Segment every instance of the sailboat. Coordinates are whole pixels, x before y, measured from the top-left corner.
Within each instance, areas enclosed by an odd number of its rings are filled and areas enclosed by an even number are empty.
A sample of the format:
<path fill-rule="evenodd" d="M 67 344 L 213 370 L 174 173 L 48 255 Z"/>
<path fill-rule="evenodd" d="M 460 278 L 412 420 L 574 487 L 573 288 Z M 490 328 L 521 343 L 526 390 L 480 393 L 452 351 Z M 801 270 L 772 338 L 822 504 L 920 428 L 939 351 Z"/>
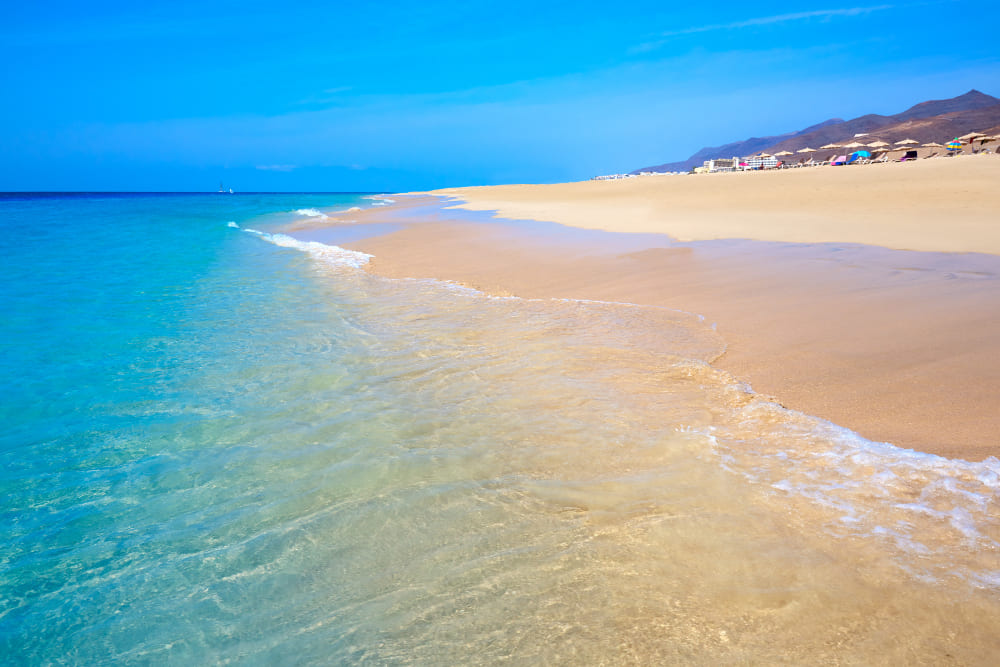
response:
<path fill-rule="evenodd" d="M 224 194 L 226 191 L 222 182 L 220 180 L 220 183 L 218 193 Z M 228 190 L 229 195 L 230 194 L 234 194 L 234 192 L 231 186 Z"/>

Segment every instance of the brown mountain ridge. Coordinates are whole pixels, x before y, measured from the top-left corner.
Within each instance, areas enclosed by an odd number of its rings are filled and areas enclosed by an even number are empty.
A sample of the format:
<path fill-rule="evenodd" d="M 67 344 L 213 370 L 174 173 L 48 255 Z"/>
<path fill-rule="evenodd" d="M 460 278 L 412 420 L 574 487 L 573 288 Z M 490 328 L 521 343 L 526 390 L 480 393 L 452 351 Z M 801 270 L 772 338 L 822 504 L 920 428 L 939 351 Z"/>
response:
<path fill-rule="evenodd" d="M 888 116 L 869 114 L 847 121 L 835 119 L 799 131 L 771 137 L 754 138 L 721 146 L 702 149 L 686 160 L 638 169 L 632 173 L 649 172 L 686 171 L 708 159 L 750 155 L 760 152 L 794 151 L 807 147 L 817 148 L 830 143 L 842 144 L 851 141 L 856 134 L 867 134 L 870 140 L 879 139 L 891 143 L 905 139 L 912 139 L 922 143 L 943 142 L 972 131 L 979 131 L 991 134 L 1000 133 L 1000 99 L 972 89 L 966 94 L 948 99 L 922 102 L 898 114 Z"/>

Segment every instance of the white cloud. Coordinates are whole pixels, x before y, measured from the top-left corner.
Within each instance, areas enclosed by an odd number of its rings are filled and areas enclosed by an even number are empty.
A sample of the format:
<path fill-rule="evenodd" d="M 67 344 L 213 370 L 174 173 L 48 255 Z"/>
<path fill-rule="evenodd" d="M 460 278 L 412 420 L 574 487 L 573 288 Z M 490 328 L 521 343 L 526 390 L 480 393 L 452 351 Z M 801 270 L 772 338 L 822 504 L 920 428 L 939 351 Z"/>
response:
<path fill-rule="evenodd" d="M 662 32 L 657 40 L 641 44 L 633 48 L 632 52 L 645 52 L 657 49 L 673 37 L 706 32 L 726 30 L 737 30 L 743 28 L 784 23 L 818 18 L 823 19 L 838 17 L 852 17 L 895 8 L 895 5 L 878 5 L 876 6 L 818 10 L 783 14 L 765 17 L 761 17 L 721 24 L 712 24 L 685 28 Z"/>

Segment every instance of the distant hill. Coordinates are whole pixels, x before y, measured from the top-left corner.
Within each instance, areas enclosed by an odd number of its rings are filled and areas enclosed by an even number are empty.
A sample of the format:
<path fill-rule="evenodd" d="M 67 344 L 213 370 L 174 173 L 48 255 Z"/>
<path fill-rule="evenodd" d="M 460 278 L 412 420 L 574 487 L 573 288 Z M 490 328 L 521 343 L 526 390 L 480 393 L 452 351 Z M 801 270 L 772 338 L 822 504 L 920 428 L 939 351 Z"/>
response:
<path fill-rule="evenodd" d="M 807 147 L 817 148 L 830 143 L 847 143 L 857 134 L 866 132 L 872 140 L 877 138 L 890 143 L 909 138 L 923 143 L 935 141 L 942 142 L 972 131 L 995 132 L 1000 126 L 1000 99 L 973 90 L 963 95 L 949 99 L 923 102 L 892 116 L 869 114 L 850 120 L 832 119 L 800 131 L 769 137 L 753 138 L 720 146 L 703 148 L 686 160 L 638 169 L 631 173 L 647 171 L 661 172 L 670 171 L 686 171 L 710 159 L 752 155 L 761 152 L 795 151 Z"/>

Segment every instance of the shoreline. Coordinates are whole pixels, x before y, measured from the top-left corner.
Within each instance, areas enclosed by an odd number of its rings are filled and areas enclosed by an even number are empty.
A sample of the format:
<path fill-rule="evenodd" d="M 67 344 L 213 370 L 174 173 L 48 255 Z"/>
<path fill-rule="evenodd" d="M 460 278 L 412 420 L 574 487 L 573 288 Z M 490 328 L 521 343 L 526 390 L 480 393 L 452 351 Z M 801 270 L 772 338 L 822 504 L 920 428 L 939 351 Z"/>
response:
<path fill-rule="evenodd" d="M 789 408 L 829 420 L 872 440 L 943 456 L 976 461 L 1000 454 L 1000 418 L 994 415 L 1000 386 L 1000 360 L 993 361 L 1000 336 L 1000 305 L 995 297 L 1000 281 L 1000 259 L 997 255 L 900 250 L 856 243 L 718 239 L 679 241 L 652 231 L 645 220 L 624 214 L 602 230 L 587 230 L 592 217 L 573 227 L 495 218 L 493 214 L 465 208 L 509 211 L 545 205 L 545 198 L 562 189 L 561 212 L 539 218 L 563 218 L 580 199 L 574 191 L 610 182 L 593 182 L 560 186 L 506 186 L 449 191 L 403 198 L 395 205 L 353 215 L 356 224 L 393 222 L 398 228 L 342 245 L 374 255 L 369 271 L 392 278 L 436 278 L 461 283 L 491 294 L 541 298 L 580 298 L 652 305 L 701 314 L 716 325 L 728 349 L 714 364 Z M 902 215 L 915 227 L 927 228 L 937 209 L 924 207 L 926 197 L 911 200 Z M 981 224 L 962 226 L 961 243 L 980 243 L 993 231 Z M 929 171 L 943 188 L 962 170 L 942 162 Z M 988 194 L 969 217 L 975 220 L 1000 217 Z M 678 183 L 731 176 L 759 182 L 760 174 L 678 177 Z M 768 174 L 795 200 L 797 184 Z M 858 171 L 908 170 L 912 165 L 861 167 Z M 591 217 L 607 209 L 584 196 Z M 469 197 L 461 209 L 440 195 Z M 714 201 L 709 210 L 725 209 L 726 201 Z M 654 185 L 674 177 L 652 178 Z M 528 192 L 518 200 L 516 187 Z"/>

